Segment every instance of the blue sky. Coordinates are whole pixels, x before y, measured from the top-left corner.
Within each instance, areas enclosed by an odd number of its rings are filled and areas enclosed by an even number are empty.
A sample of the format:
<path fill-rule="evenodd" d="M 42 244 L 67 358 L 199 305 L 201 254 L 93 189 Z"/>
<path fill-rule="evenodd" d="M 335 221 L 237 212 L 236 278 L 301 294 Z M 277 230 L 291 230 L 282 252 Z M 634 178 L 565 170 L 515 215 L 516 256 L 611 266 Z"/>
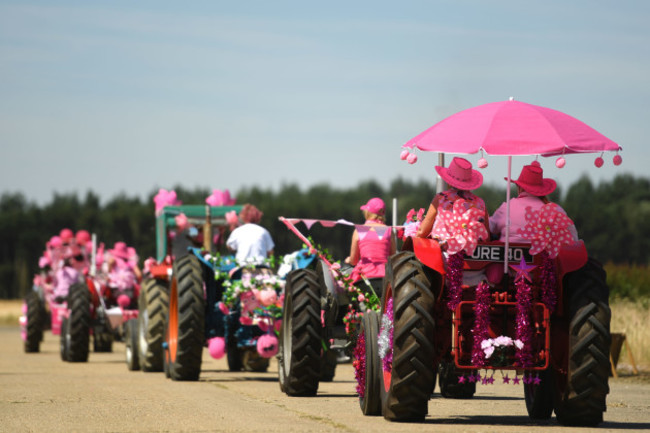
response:
<path fill-rule="evenodd" d="M 316 2 L 294 1 L 205 1 L 183 2 L 151 1 L 0 1 L 0 192 L 22 192 L 29 200 L 45 204 L 57 193 L 94 191 L 105 201 L 120 193 L 143 197 L 157 189 L 179 185 L 230 190 L 234 194 L 243 187 L 258 186 L 275 189 L 294 183 L 305 187 L 326 182 L 335 187 L 350 188 L 372 178 L 385 185 L 397 177 L 434 180 L 435 154 L 423 154 L 413 167 L 398 159 L 401 145 L 428 127 L 461 109 L 514 97 L 518 100 L 563 111 L 583 121 L 623 146 L 623 165 L 614 168 L 610 154 L 600 170 L 592 165 L 596 155 L 567 157 L 567 166 L 557 169 L 552 158 L 541 161 L 546 173 L 566 188 L 585 173 L 596 183 L 624 172 L 647 177 L 648 155 L 644 148 L 650 111 L 650 2 L 641 1 L 402 1 Z M 501 185 L 506 166 L 504 157 L 488 157 L 489 167 L 483 171 L 487 183 Z M 514 160 L 515 173 L 531 158 Z M 475 164 L 479 154 L 467 157 Z"/>

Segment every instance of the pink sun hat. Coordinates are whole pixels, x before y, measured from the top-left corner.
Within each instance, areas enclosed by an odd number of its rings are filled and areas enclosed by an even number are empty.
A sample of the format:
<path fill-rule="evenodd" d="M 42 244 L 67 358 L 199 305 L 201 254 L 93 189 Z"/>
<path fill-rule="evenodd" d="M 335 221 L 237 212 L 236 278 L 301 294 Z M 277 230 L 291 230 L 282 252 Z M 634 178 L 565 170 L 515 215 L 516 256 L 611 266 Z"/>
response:
<path fill-rule="evenodd" d="M 523 167 L 518 179 L 511 181 L 519 186 L 525 191 L 535 196 L 545 196 L 553 192 L 556 188 L 556 183 L 553 179 L 547 178 L 543 178 L 543 169 L 538 165 L 531 164 Z"/>
<path fill-rule="evenodd" d="M 384 215 L 385 209 L 385 205 L 384 201 L 380 198 L 375 197 L 370 199 L 366 204 L 361 206 L 359 209 L 364 210 L 377 215 Z"/>
<path fill-rule="evenodd" d="M 444 181 L 451 186 L 463 190 L 471 190 L 479 188 L 483 182 L 483 177 L 481 173 L 476 170 L 473 170 L 471 162 L 463 158 L 458 157 L 454 157 L 451 162 L 448 168 L 437 166 L 435 168 L 437 172 Z"/>
<path fill-rule="evenodd" d="M 109 251 L 113 256 L 126 260 L 128 260 L 130 256 L 129 257 L 129 252 L 126 243 L 119 241 L 115 243 L 113 249 Z"/>

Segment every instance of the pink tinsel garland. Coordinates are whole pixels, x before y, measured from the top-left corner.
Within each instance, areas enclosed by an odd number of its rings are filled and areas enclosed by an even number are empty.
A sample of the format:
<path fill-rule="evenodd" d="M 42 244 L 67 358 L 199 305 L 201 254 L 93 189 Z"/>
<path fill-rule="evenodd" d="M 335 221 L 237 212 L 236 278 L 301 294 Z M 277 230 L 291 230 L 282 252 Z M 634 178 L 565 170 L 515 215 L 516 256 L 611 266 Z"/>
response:
<path fill-rule="evenodd" d="M 462 251 L 458 253 L 450 255 L 447 259 L 449 286 L 449 300 L 447 306 L 453 312 L 462 300 L 462 282 L 463 276 L 464 254 Z"/>
<path fill-rule="evenodd" d="M 542 260 L 541 279 L 542 283 L 541 290 L 541 295 L 542 301 L 547 307 L 551 315 L 555 310 L 557 300 L 557 296 L 555 290 L 557 284 L 554 263 L 546 251 L 541 253 Z"/>
<path fill-rule="evenodd" d="M 515 285 L 517 290 L 516 295 L 517 305 L 516 328 L 516 338 L 523 343 L 523 348 L 517 351 L 516 355 L 517 361 L 517 365 L 524 368 L 533 367 L 533 361 L 532 343 L 533 335 L 533 330 L 530 318 L 532 307 L 532 300 L 531 287 L 525 278 L 520 278 Z"/>
<path fill-rule="evenodd" d="M 357 345 L 356 345 L 353 353 L 355 361 L 353 363 L 355 370 L 355 378 L 357 382 L 356 390 L 360 398 L 365 398 L 365 383 L 366 367 L 365 332 L 363 333 L 359 333 L 357 340 Z"/>
<path fill-rule="evenodd" d="M 475 321 L 472 331 L 473 335 L 472 364 L 478 367 L 486 366 L 488 362 L 482 349 L 481 345 L 483 341 L 489 338 L 489 327 L 490 293 L 490 286 L 483 280 L 476 288 Z"/>

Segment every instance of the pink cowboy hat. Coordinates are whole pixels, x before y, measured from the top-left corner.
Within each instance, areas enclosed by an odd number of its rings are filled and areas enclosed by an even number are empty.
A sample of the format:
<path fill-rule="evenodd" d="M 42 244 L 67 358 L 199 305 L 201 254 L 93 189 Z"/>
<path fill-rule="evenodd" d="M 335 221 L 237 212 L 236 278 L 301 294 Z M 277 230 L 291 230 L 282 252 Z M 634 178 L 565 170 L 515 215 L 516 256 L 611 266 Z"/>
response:
<path fill-rule="evenodd" d="M 482 184 L 483 180 L 482 174 L 477 171 L 472 169 L 472 164 L 466 159 L 458 157 L 454 157 L 451 162 L 448 168 L 437 166 L 435 168 L 437 172 L 446 183 L 453 187 L 463 190 L 471 190 L 479 188 Z"/>
<path fill-rule="evenodd" d="M 74 234 L 72 230 L 68 228 L 63 228 L 60 232 L 59 236 L 63 242 L 63 243 L 67 243 L 73 240 L 74 238 Z"/>
<path fill-rule="evenodd" d="M 85 230 L 80 230 L 76 233 L 75 237 L 75 241 L 76 241 L 78 245 L 85 245 L 91 240 L 91 236 L 89 232 Z"/>
<path fill-rule="evenodd" d="M 129 257 L 129 252 L 126 243 L 119 241 L 115 243 L 113 249 L 109 251 L 113 256 L 126 260 L 128 260 L 130 256 Z"/>
<path fill-rule="evenodd" d="M 366 204 L 361 206 L 359 209 L 364 210 L 377 215 L 383 215 L 385 211 L 385 205 L 384 201 L 380 198 L 375 198 L 370 199 Z"/>
<path fill-rule="evenodd" d="M 512 181 L 525 191 L 535 196 L 545 196 L 553 192 L 556 188 L 556 183 L 553 179 L 547 178 L 543 178 L 543 170 L 539 165 L 531 164 L 523 167 L 518 179 Z"/>

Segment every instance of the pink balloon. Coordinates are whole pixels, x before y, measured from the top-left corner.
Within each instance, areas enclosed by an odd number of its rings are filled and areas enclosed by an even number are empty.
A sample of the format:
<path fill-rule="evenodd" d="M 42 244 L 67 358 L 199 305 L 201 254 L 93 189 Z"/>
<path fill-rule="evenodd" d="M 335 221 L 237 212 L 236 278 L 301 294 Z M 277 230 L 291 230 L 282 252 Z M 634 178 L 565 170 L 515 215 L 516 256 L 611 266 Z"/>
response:
<path fill-rule="evenodd" d="M 265 334 L 258 339 L 257 344 L 257 350 L 259 355 L 265 358 L 270 358 L 276 355 L 278 351 L 278 340 L 276 336 L 272 334 Z"/>
<path fill-rule="evenodd" d="M 225 339 L 222 337 L 215 337 L 208 340 L 208 350 L 210 355 L 215 359 L 219 359 L 224 356 L 226 352 L 226 348 Z"/>

